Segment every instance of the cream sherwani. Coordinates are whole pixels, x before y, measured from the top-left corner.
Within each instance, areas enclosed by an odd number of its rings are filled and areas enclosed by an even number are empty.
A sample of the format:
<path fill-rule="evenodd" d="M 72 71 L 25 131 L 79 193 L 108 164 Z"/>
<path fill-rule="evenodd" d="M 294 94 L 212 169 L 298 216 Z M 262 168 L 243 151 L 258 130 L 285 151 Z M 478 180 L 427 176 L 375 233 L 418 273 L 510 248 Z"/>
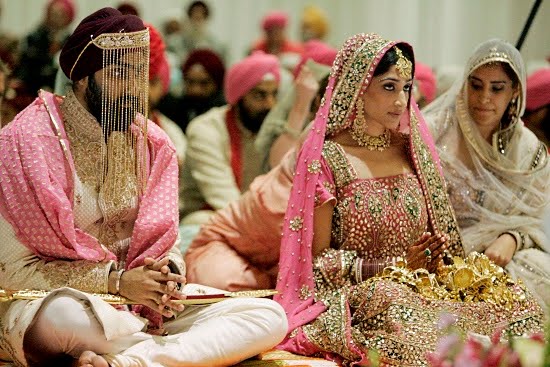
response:
<path fill-rule="evenodd" d="M 183 172 L 183 186 L 184 208 L 183 212 L 185 224 L 200 224 L 206 221 L 213 210 L 221 209 L 233 201 L 237 200 L 255 178 L 262 173 L 262 163 L 258 156 L 254 143 L 257 136 L 238 123 L 241 145 L 242 167 L 242 188 L 238 187 L 231 165 L 231 147 L 229 134 L 226 125 L 226 116 L 229 106 L 214 107 L 204 114 L 192 120 L 186 131 L 188 142 L 185 164 Z M 207 207 L 212 210 L 204 211 Z"/>

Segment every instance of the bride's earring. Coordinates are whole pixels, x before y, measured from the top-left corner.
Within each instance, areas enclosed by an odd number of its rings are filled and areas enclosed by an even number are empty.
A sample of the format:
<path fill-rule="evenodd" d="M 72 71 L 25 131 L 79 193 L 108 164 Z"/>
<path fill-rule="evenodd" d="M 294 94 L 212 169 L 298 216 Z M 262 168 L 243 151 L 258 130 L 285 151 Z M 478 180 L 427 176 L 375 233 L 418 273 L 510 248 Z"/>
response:
<path fill-rule="evenodd" d="M 361 136 L 366 135 L 367 123 L 364 114 L 364 104 L 363 99 L 359 97 L 356 102 L 355 108 L 356 112 L 355 121 L 353 122 L 352 129 L 353 133 L 357 135 L 357 136 Z"/>
<path fill-rule="evenodd" d="M 391 132 L 387 129 L 379 136 L 372 136 L 367 133 L 367 122 L 364 113 L 364 103 L 360 96 L 356 102 L 356 115 L 350 132 L 352 137 L 357 143 L 360 146 L 365 147 L 369 150 L 374 151 L 382 151 L 388 148 L 390 146 Z"/>

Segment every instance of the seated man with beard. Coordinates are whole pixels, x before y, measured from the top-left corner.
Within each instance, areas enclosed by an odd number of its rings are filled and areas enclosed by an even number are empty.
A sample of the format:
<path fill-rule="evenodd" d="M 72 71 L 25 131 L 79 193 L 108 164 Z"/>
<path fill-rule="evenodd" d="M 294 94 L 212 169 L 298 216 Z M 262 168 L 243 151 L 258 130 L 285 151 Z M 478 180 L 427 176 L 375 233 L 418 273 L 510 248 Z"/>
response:
<path fill-rule="evenodd" d="M 222 59 L 213 51 L 206 49 L 197 49 L 190 53 L 186 60 L 181 66 L 181 72 L 183 79 L 183 94 L 180 96 L 169 93 L 161 100 L 158 107 L 161 112 L 178 124 L 181 129 L 185 132 L 190 121 L 196 117 L 206 112 L 212 108 L 222 106 L 226 104 L 223 93 L 223 81 L 225 73 L 225 68 Z"/>
<path fill-rule="evenodd" d="M 258 132 L 266 115 L 275 104 L 280 76 L 279 63 L 277 57 L 261 52 L 257 52 L 239 62 L 229 69 L 224 81 L 225 95 L 229 105 L 215 108 L 191 121 L 187 129 L 188 146 L 183 174 L 183 224 L 203 224 L 215 210 L 220 209 L 241 196 L 248 188 L 253 179 L 262 173 L 262 162 L 258 159 L 254 144 Z"/>
<path fill-rule="evenodd" d="M 228 366 L 273 347 L 281 341 L 288 328 L 283 308 L 270 299 L 232 298 L 208 305 L 183 305 L 177 301 L 194 293 L 221 292 L 185 283 L 185 264 L 178 249 L 177 178 L 177 160 L 174 145 L 157 125 L 146 119 L 147 112 L 150 42 L 149 31 L 139 17 L 123 14 L 112 8 L 103 8 L 83 19 L 60 52 L 60 66 L 72 83 L 65 98 L 41 90 L 37 99 L 0 131 L 0 269 L 0 295 L 11 295 L 0 302 L 0 362 L 9 361 L 18 366 L 137 367 L 186 366 Z M 111 302 L 125 303 L 115 308 Z"/>

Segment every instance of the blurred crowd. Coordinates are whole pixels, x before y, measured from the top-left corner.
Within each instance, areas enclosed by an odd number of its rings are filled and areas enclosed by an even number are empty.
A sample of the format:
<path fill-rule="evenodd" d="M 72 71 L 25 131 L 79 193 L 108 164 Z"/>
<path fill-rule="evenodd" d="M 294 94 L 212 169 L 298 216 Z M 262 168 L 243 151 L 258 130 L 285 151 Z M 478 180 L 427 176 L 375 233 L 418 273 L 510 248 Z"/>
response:
<path fill-rule="evenodd" d="M 181 190 L 180 214 L 182 218 L 194 213 L 189 223 L 202 224 L 212 211 L 222 208 L 247 190 L 253 179 L 274 167 L 294 143 L 295 139 L 311 119 L 315 98 L 336 54 L 336 49 L 325 41 L 330 31 L 330 20 L 326 11 L 314 5 L 306 6 L 296 20 L 282 10 L 270 10 L 260 21 L 260 28 L 246 55 L 228 68 L 228 46 L 208 28 L 212 13 L 211 4 L 200 0 L 190 2 L 183 12 L 184 18 L 177 15 L 166 20 L 157 31 L 151 24 L 151 48 L 149 98 L 149 117 L 166 131 L 176 147 L 180 164 Z M 49 0 L 46 5 L 42 21 L 34 30 L 20 39 L 7 32 L 0 32 L 0 77 L 1 125 L 6 125 L 34 99 L 39 88 L 63 95 L 70 81 L 61 71 L 58 63 L 59 53 L 71 30 L 78 10 L 72 0 Z M 540 139 L 548 144 L 550 140 L 550 65 L 533 72 L 528 78 L 526 110 L 524 120 Z M 420 61 L 416 62 L 413 92 L 419 107 L 423 108 L 448 89 L 460 75 L 462 67 L 452 65 L 435 68 Z M 127 1 L 118 3 L 117 9 L 123 13 L 141 16 L 147 23 L 147 17 L 134 2 Z M 299 21 L 299 39 L 292 39 L 287 31 L 290 21 Z M 229 110 L 236 111 L 239 124 L 232 127 L 227 114 Z M 239 148 L 245 153 L 240 155 L 230 154 Z M 196 212 L 207 213 L 202 219 Z"/>

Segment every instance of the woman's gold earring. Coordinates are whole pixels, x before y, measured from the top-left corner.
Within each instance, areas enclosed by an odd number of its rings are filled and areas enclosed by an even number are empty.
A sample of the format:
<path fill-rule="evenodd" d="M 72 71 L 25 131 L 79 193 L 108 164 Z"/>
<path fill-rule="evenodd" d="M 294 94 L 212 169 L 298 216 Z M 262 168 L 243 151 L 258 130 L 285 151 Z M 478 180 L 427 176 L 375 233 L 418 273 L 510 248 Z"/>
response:
<path fill-rule="evenodd" d="M 369 150 L 374 151 L 382 151 L 388 148 L 390 145 L 391 134 L 387 128 L 381 136 L 370 136 L 367 132 L 367 122 L 364 113 L 364 104 L 362 99 L 358 98 L 355 105 L 356 110 L 355 119 L 352 124 L 350 133 L 352 138 L 356 141 L 359 146 L 365 147 Z"/>
<path fill-rule="evenodd" d="M 512 99 L 509 105 L 508 115 L 509 117 L 509 122 L 511 123 L 517 118 L 518 110 L 518 105 L 517 107 L 518 101 L 518 97 L 516 97 Z"/>
<path fill-rule="evenodd" d="M 365 133 L 365 130 L 367 126 L 366 121 L 364 114 L 364 103 L 362 99 L 358 98 L 356 102 L 356 116 L 354 124 L 354 127 L 356 124 L 360 126 L 357 127 L 361 127 L 362 132 Z"/>

